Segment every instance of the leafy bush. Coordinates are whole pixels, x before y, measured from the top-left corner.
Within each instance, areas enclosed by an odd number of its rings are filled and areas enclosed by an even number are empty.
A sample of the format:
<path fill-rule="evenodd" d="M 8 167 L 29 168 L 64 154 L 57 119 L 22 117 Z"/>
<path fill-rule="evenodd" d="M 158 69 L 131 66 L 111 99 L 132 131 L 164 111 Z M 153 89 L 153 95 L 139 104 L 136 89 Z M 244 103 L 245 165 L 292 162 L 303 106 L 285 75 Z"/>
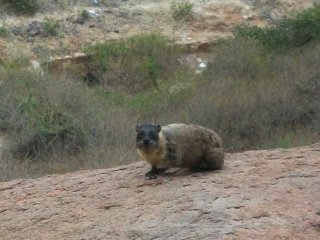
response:
<path fill-rule="evenodd" d="M 190 16 L 192 11 L 193 5 L 192 3 L 186 0 L 172 0 L 171 5 L 170 7 L 172 16 L 174 20 L 181 20 L 189 17 Z"/>
<path fill-rule="evenodd" d="M 100 76 L 102 85 L 107 88 L 112 87 L 122 88 L 133 92 L 157 85 L 157 81 L 161 78 L 168 75 L 177 65 L 176 54 L 176 50 L 173 46 L 169 45 L 167 39 L 163 36 L 157 33 L 152 33 L 150 34 L 143 34 L 134 36 L 128 39 L 116 41 L 111 41 L 98 44 L 88 49 L 88 53 L 92 56 L 93 61 L 92 68 L 95 73 Z"/>
<path fill-rule="evenodd" d="M 54 36 L 58 35 L 58 31 L 59 25 L 58 21 L 56 21 L 56 20 L 45 17 L 43 24 L 43 27 L 44 35 L 49 36 Z"/>
<path fill-rule="evenodd" d="M 300 47 L 313 40 L 320 40 L 320 5 L 316 5 L 312 8 L 310 8 L 296 14 L 289 18 L 285 18 L 275 22 L 269 27 L 265 28 L 260 28 L 256 26 L 241 25 L 235 28 L 234 33 L 235 37 L 242 37 L 246 38 L 255 39 L 268 49 L 273 50 L 282 50 L 291 48 Z"/>
<path fill-rule="evenodd" d="M 0 37 L 4 37 L 8 36 L 9 32 L 7 28 L 3 25 L 1 26 L 0 24 Z"/>
<path fill-rule="evenodd" d="M 83 9 L 80 14 L 81 18 L 82 16 L 84 20 L 85 20 L 89 19 L 90 15 L 88 11 L 89 10 Z"/>
<path fill-rule="evenodd" d="M 2 5 L 3 4 L 6 4 L 17 13 L 20 14 L 24 14 L 31 15 L 35 14 L 38 10 L 39 8 L 39 4 L 37 0 L 1 0 Z"/>

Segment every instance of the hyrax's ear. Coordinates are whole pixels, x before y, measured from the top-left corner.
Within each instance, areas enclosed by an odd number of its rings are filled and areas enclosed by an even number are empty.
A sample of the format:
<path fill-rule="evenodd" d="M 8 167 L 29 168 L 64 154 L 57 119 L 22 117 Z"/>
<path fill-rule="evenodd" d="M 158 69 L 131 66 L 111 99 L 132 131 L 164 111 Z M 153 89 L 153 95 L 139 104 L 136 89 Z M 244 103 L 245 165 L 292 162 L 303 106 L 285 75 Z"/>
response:
<path fill-rule="evenodd" d="M 161 125 L 157 125 L 156 128 L 157 126 L 157 131 L 160 132 L 161 130 Z"/>
<path fill-rule="evenodd" d="M 140 129 L 140 125 L 138 123 L 135 128 L 136 132 L 138 133 Z"/>

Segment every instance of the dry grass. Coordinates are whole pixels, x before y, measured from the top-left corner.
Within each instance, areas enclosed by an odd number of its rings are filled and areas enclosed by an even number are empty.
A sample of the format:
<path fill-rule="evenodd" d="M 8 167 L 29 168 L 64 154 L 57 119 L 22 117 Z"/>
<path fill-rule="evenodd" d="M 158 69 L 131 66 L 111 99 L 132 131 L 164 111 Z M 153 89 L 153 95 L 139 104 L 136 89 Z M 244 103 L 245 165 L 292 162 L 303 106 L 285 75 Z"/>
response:
<path fill-rule="evenodd" d="M 257 48 L 254 43 L 248 44 L 234 41 L 234 46 L 228 49 L 223 47 L 221 52 L 217 51 L 214 55 L 205 77 L 209 80 L 209 84 L 200 89 L 196 90 L 197 94 L 190 100 L 190 105 L 186 108 L 190 121 L 216 128 L 224 140 L 227 148 L 236 151 L 255 148 L 276 147 L 278 139 L 289 138 L 299 138 L 296 132 L 306 128 L 307 134 L 319 137 L 320 130 L 318 123 L 320 119 L 320 96 L 319 92 L 320 84 L 320 72 L 316 66 L 320 63 L 320 47 L 318 43 L 278 56 L 270 56 L 255 50 L 254 58 L 243 56 L 243 54 L 251 56 L 251 50 Z M 234 48 L 241 49 L 247 49 L 247 54 L 240 50 L 231 56 L 227 54 Z M 227 58 L 222 60 L 221 56 Z M 312 142 L 316 139 L 312 137 Z"/>
<path fill-rule="evenodd" d="M 134 138 L 132 129 L 136 122 L 135 118 L 125 106 L 115 106 L 107 102 L 99 89 L 91 89 L 75 79 L 65 79 L 61 82 L 46 75 L 42 76 L 24 67 L 23 65 L 7 66 L 1 72 L 2 80 L 0 97 L 2 104 L 0 108 L 0 131 L 8 135 L 9 143 L 9 153 L 1 161 L 2 179 L 20 176 L 20 177 L 37 176 L 50 173 L 59 173 L 87 168 L 112 166 L 124 161 L 122 156 L 129 156 L 128 152 L 133 151 Z"/>

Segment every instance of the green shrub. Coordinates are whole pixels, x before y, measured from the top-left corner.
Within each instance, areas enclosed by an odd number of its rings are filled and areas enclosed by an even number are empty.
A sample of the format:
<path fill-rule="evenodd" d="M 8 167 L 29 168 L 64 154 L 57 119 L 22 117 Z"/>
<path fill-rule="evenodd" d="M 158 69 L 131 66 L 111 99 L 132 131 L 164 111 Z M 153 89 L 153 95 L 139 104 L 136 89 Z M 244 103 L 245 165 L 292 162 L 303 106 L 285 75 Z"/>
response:
<path fill-rule="evenodd" d="M 1 73 L 2 79 L 0 99 L 2 103 L 0 107 L 0 129 L 8 133 L 13 139 L 12 151 L 16 157 L 30 157 L 47 156 L 61 152 L 78 152 L 85 147 L 91 144 L 101 137 L 103 131 L 99 132 L 96 128 L 104 129 L 103 122 L 96 122 L 102 119 L 92 118 L 92 108 L 88 105 L 95 103 L 84 87 L 70 81 L 65 82 L 57 81 L 22 68 L 12 67 L 6 67 Z"/>
<path fill-rule="evenodd" d="M 45 154 L 53 154 L 57 149 L 61 150 L 64 145 L 69 146 L 74 149 L 79 148 L 86 144 L 81 127 L 70 115 L 62 110 L 46 96 L 49 85 L 45 86 L 40 77 L 32 73 L 23 71 L 23 73 L 10 73 L 2 84 L 1 95 L 4 104 L 0 108 L 1 120 L 1 129 L 11 134 L 15 140 L 12 149 L 15 156 L 20 157 L 33 157 Z"/>
<path fill-rule="evenodd" d="M 9 33 L 8 29 L 3 25 L 0 25 L 0 37 L 7 37 Z"/>
<path fill-rule="evenodd" d="M 320 40 L 320 5 L 315 5 L 314 7 L 295 14 L 291 17 L 282 19 L 273 23 L 270 27 L 264 28 L 260 28 L 256 26 L 241 25 L 235 28 L 234 33 L 235 37 L 239 37 L 255 39 L 268 49 L 273 50 L 282 50 L 291 48 L 300 47 L 313 40 Z"/>
<path fill-rule="evenodd" d="M 191 14 L 192 12 L 193 4 L 187 0 L 172 0 L 170 7 L 171 13 L 174 20 L 180 20 L 188 18 Z"/>
<path fill-rule="evenodd" d="M 169 43 L 165 37 L 157 33 L 153 33 L 149 34 L 143 34 L 134 36 L 128 39 L 107 42 L 98 44 L 88 49 L 88 54 L 92 55 L 93 63 L 91 67 L 98 76 L 101 76 L 101 82 L 106 88 L 111 87 L 115 87 L 119 89 L 125 89 L 134 92 L 151 87 L 157 86 L 159 79 L 169 75 L 172 70 L 177 67 L 177 60 L 176 49 L 172 46 L 167 43 Z"/>
<path fill-rule="evenodd" d="M 17 13 L 20 14 L 24 14 L 31 15 L 35 14 L 38 10 L 39 8 L 39 4 L 37 0 L 1 0 L 1 3 L 7 5 Z"/>
<path fill-rule="evenodd" d="M 56 20 L 45 17 L 43 24 L 43 27 L 44 35 L 49 36 L 57 36 L 58 34 L 59 23 Z"/>
<path fill-rule="evenodd" d="M 89 19 L 90 15 L 88 11 L 85 9 L 83 10 L 82 10 L 80 14 L 83 18 L 85 20 Z"/>

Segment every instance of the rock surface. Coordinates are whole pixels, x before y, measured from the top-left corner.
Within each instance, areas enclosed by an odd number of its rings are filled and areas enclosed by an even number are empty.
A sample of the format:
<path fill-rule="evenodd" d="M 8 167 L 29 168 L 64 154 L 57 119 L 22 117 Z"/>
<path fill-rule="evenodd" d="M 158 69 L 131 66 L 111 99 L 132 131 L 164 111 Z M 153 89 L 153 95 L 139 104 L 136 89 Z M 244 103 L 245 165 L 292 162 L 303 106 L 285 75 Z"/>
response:
<path fill-rule="evenodd" d="M 148 163 L 140 162 L 115 168 L 77 172 L 64 175 L 56 175 L 39 178 L 0 183 L 0 240 L 37 239 L 147 239 L 313 239 L 319 239 L 320 233 L 320 143 L 312 146 L 286 150 L 282 149 L 254 151 L 232 154 L 227 154 L 225 170 L 215 172 L 191 172 L 173 169 L 165 175 L 153 180 L 144 179 L 144 174 L 149 168 Z"/>

